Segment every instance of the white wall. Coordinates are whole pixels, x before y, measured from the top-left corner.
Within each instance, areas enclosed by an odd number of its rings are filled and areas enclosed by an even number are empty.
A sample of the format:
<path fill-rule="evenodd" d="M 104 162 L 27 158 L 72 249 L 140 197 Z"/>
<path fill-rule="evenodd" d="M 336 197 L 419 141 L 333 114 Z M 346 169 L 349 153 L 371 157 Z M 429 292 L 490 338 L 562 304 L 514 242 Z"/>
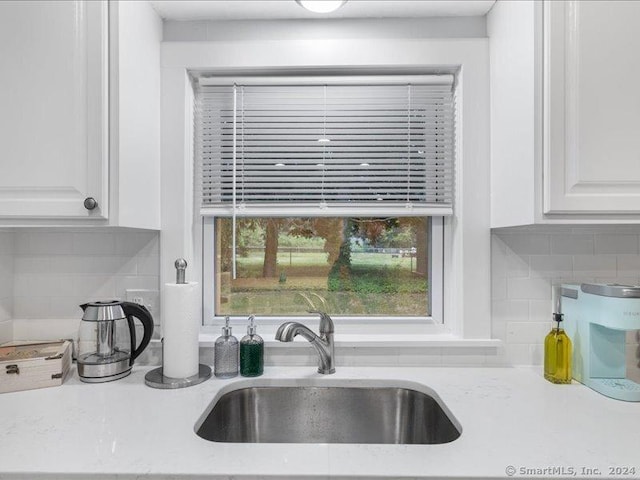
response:
<path fill-rule="evenodd" d="M 492 336 L 504 341 L 507 360 L 510 364 L 540 365 L 543 360 L 543 341 L 552 324 L 551 285 L 560 283 L 607 282 L 636 285 L 640 284 L 640 226 L 574 226 L 534 226 L 494 230 L 492 237 Z M 636 377 L 640 376 L 638 335 L 634 332 L 628 335 L 628 371 Z"/>
<path fill-rule="evenodd" d="M 11 320 L 13 315 L 13 291 L 14 287 L 13 283 L 14 269 L 14 234 L 9 231 L 0 231 L 0 343 L 12 340 L 12 324 Z"/>

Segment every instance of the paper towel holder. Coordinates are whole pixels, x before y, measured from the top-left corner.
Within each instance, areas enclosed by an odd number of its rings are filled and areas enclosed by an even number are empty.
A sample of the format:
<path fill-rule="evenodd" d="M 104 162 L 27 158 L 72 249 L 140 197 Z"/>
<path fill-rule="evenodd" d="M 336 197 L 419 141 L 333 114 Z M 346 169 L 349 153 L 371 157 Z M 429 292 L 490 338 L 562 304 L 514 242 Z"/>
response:
<path fill-rule="evenodd" d="M 150 387 L 161 389 L 174 389 L 183 388 L 199 384 L 210 378 L 212 372 L 210 367 L 203 364 L 199 364 L 199 369 L 198 374 L 185 378 L 174 378 L 164 376 L 162 366 L 148 372 L 145 376 L 145 384 Z M 180 258 L 175 261 L 174 265 L 176 269 L 176 284 L 186 284 L 185 271 L 187 267 L 186 259 Z M 164 347 L 164 338 L 161 341 Z"/>

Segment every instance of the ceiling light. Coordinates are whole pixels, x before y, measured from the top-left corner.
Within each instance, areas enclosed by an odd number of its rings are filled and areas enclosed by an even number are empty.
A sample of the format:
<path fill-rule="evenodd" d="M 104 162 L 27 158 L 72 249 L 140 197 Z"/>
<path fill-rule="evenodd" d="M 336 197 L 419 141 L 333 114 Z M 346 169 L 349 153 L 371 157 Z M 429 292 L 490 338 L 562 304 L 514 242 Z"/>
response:
<path fill-rule="evenodd" d="M 359 166 L 366 167 L 370 166 L 370 164 L 365 162 L 364 162 L 359 164 L 361 165 Z"/>
<path fill-rule="evenodd" d="M 319 138 L 317 141 L 320 143 L 330 143 L 331 140 L 329 138 L 323 137 L 324 138 Z"/>
<path fill-rule="evenodd" d="M 286 165 L 283 163 L 277 163 L 273 166 L 279 167 L 283 167 Z"/>
<path fill-rule="evenodd" d="M 296 0 L 296 2 L 304 8 L 312 12 L 317 13 L 328 13 L 332 12 L 336 10 L 346 3 L 347 0 Z"/>

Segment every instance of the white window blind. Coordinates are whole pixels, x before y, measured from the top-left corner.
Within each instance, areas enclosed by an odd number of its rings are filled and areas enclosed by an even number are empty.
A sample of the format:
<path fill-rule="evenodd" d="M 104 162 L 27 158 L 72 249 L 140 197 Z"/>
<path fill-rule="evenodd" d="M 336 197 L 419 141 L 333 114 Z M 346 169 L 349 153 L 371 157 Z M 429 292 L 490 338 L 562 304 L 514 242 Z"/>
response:
<path fill-rule="evenodd" d="M 420 83 L 403 84 L 199 85 L 196 92 L 195 127 L 202 214 L 262 215 L 268 212 L 283 214 L 283 208 L 300 209 L 307 215 L 332 215 L 341 214 L 450 215 L 453 207 L 455 136 L 455 100 L 451 76 L 445 75 Z"/>

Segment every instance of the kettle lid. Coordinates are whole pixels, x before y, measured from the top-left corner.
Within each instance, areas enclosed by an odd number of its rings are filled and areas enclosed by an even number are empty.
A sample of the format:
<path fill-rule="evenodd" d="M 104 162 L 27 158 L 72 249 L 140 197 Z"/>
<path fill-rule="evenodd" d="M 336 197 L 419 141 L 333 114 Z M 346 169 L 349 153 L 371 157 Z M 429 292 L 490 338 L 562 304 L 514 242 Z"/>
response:
<path fill-rule="evenodd" d="M 112 300 L 110 301 L 99 301 L 91 302 L 79 306 L 85 311 L 82 318 L 83 321 L 103 321 L 116 320 L 126 318 L 126 316 L 122 307 L 122 302 L 117 300 Z"/>

